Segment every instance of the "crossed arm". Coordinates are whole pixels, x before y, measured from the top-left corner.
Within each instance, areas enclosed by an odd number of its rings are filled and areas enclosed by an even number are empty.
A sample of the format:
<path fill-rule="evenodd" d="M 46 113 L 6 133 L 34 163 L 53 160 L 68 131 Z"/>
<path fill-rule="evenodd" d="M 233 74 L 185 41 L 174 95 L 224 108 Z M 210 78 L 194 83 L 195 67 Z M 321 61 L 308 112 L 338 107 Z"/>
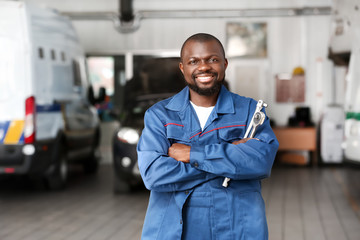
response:
<path fill-rule="evenodd" d="M 191 162 L 190 161 L 190 153 L 191 147 L 187 145 L 178 143 L 173 143 L 168 150 L 168 156 L 180 162 L 187 163 Z M 243 143 L 244 143 L 253 138 L 247 138 L 243 139 L 232 142 L 232 144 L 237 145 Z"/>
<path fill-rule="evenodd" d="M 243 139 L 230 143 L 215 143 L 202 146 L 189 146 L 178 143 L 171 144 L 167 137 L 163 124 L 157 114 L 150 110 L 145 116 L 145 127 L 137 147 L 138 159 L 140 172 L 144 181 L 145 185 L 148 189 L 162 192 L 179 191 L 190 188 L 216 177 L 227 176 L 234 180 L 251 179 L 256 179 L 263 178 L 269 175 L 278 144 L 267 121 L 263 125 L 262 134 L 258 136 L 259 141 L 254 141 L 250 139 Z"/>

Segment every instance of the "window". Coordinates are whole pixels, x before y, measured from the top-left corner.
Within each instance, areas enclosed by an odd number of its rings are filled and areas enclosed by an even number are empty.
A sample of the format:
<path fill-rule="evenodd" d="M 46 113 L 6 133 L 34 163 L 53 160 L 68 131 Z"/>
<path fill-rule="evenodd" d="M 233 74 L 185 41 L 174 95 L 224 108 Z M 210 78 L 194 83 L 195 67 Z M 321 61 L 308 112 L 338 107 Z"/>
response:
<path fill-rule="evenodd" d="M 80 65 L 78 61 L 74 60 L 72 61 L 73 71 L 73 82 L 74 86 L 81 86 L 81 76 Z"/>
<path fill-rule="evenodd" d="M 91 84 L 93 86 L 95 94 L 97 97 L 100 87 L 105 87 L 107 96 L 112 96 L 114 93 L 114 68 L 115 66 L 114 57 L 108 56 L 101 57 L 103 56 L 96 57 L 98 56 L 94 57 L 88 57 L 87 59 L 87 63 L 89 71 L 89 75 Z"/>
<path fill-rule="evenodd" d="M 44 52 L 42 48 L 40 48 L 42 47 L 38 48 L 38 55 L 40 59 L 43 59 L 44 57 Z"/>
<path fill-rule="evenodd" d="M 133 78 L 126 84 L 129 86 L 133 86 L 132 92 L 140 95 L 145 94 L 166 93 L 170 92 L 175 93 L 181 90 L 185 85 L 181 72 L 178 66 L 180 61 L 179 57 L 159 57 L 155 55 L 135 55 L 133 58 L 134 74 Z"/>
<path fill-rule="evenodd" d="M 64 63 L 66 60 L 66 56 L 64 52 L 61 52 L 61 59 Z"/>
<path fill-rule="evenodd" d="M 51 58 L 52 60 L 56 60 L 56 55 L 55 50 L 52 49 L 51 52 Z"/>

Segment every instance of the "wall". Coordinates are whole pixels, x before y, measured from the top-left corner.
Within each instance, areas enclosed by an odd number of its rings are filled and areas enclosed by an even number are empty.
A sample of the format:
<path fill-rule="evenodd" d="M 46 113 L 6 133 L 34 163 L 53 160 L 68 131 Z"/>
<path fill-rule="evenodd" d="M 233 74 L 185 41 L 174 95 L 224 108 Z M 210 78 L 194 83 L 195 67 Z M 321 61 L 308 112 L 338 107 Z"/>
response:
<path fill-rule="evenodd" d="M 246 59 L 230 58 L 227 76 L 231 87 L 235 87 L 237 93 L 244 96 L 246 89 L 237 89 L 238 69 L 248 66 L 259 69 L 259 96 L 269 103 L 268 114 L 275 120 L 278 125 L 285 125 L 288 119 L 293 113 L 296 106 L 310 106 L 312 111 L 313 119 L 316 123 L 321 115 L 323 107 L 328 104 L 332 80 L 332 65 L 327 59 L 327 53 L 329 44 L 331 25 L 331 16 L 303 16 L 301 17 L 236 18 L 229 19 L 221 18 L 193 19 L 146 19 L 141 21 L 141 25 L 138 31 L 128 34 L 122 34 L 116 31 L 112 22 L 107 20 L 97 21 L 74 21 L 75 27 L 79 34 L 80 40 L 88 53 L 98 53 L 121 54 L 129 52 L 145 52 L 150 53 L 167 52 L 171 54 L 178 54 L 181 45 L 186 38 L 196 32 L 207 32 L 215 35 L 225 44 L 226 40 L 225 27 L 227 21 L 246 22 L 255 22 L 260 21 L 268 23 L 268 57 L 264 59 Z M 310 1 L 282 0 L 262 1 L 258 0 L 248 1 L 231 1 L 199 0 L 195 1 L 185 0 L 168 1 L 164 0 L 134 0 L 134 10 L 160 10 L 183 9 L 225 9 L 258 8 L 282 8 L 316 6 L 331 6 L 331 1 L 320 0 Z M 274 78 L 275 74 L 285 72 L 291 73 L 293 69 L 300 65 L 306 70 L 306 91 L 305 102 L 301 104 L 285 103 L 280 104 L 275 102 L 275 83 Z M 60 1 L 52 0 L 29 0 L 26 2 L 32 2 L 53 7 L 65 12 L 88 11 L 97 11 L 102 12 L 107 11 L 118 12 L 118 1 L 114 0 L 99 1 L 93 0 L 80 0 L 76 1 L 64 0 Z"/>

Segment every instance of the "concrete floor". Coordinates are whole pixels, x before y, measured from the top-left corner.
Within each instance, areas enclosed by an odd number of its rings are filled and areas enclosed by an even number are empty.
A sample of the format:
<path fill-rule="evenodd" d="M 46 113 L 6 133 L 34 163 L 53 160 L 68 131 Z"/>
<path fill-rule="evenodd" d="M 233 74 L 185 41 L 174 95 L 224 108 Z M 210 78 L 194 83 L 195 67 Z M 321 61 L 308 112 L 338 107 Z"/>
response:
<path fill-rule="evenodd" d="M 112 189 L 113 174 L 111 164 L 110 139 L 116 124 L 103 124 L 105 136 L 102 141 L 103 160 L 99 172 L 95 175 L 86 175 L 78 168 L 72 168 L 69 178 L 69 183 L 66 189 L 62 191 L 51 192 L 30 184 L 22 179 L 5 178 L 0 180 L 0 240 L 70 240 L 103 240 L 122 239 L 127 240 L 140 239 L 142 225 L 145 214 L 149 194 L 147 190 L 143 189 L 125 195 L 114 195 Z M 360 240 L 360 186 L 359 182 L 360 168 L 354 168 L 350 166 L 309 168 L 274 166 L 271 178 L 263 180 L 263 194 L 266 205 L 270 236 L 270 240 Z"/>

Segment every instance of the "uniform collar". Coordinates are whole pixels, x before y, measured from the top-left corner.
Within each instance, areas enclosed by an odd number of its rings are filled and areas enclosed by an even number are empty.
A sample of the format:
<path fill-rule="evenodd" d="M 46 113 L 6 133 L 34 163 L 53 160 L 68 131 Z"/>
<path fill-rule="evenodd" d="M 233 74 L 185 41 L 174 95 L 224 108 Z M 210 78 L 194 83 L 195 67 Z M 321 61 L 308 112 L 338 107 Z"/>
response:
<path fill-rule="evenodd" d="M 235 113 L 235 109 L 233 100 L 231 92 L 229 92 L 225 86 L 221 86 L 223 87 L 221 88 L 217 102 L 215 106 L 215 109 L 217 113 L 225 114 L 230 113 Z"/>
<path fill-rule="evenodd" d="M 235 113 L 233 99 L 230 92 L 223 86 L 222 85 L 217 102 L 215 106 L 215 111 L 218 113 L 224 114 L 229 113 Z M 188 105 L 190 104 L 189 97 L 189 88 L 186 86 L 184 89 L 174 96 L 166 106 L 167 109 L 174 111 L 181 111 L 185 110 Z"/>

